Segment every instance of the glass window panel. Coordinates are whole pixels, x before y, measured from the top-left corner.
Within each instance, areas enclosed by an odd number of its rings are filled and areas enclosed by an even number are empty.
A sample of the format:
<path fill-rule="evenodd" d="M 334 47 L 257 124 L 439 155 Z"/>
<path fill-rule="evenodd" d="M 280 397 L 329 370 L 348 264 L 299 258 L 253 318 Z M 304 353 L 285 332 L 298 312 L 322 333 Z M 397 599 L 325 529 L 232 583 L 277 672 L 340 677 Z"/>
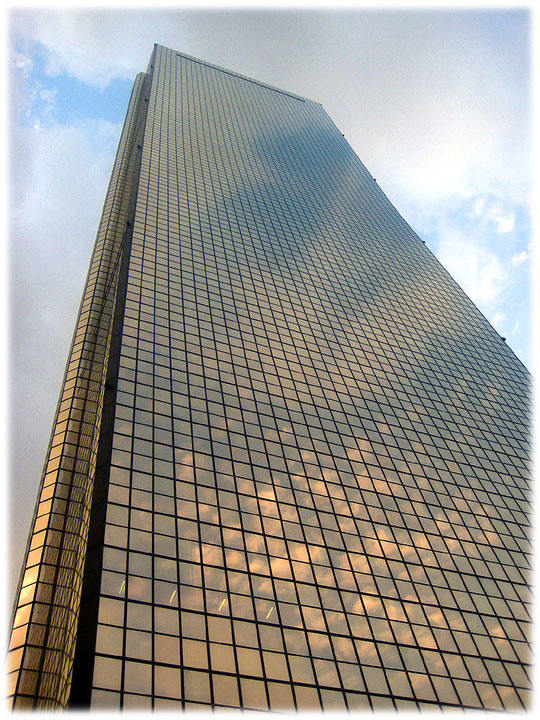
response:
<path fill-rule="evenodd" d="M 181 679 L 180 670 L 177 668 L 166 667 L 158 665 L 154 665 L 154 688 L 156 696 L 179 699 L 181 698 Z"/>
<path fill-rule="evenodd" d="M 243 707 L 247 709 L 255 709 L 268 710 L 268 704 L 264 682 L 257 680 L 242 677 L 240 681 L 241 683 L 241 687 Z"/>
<path fill-rule="evenodd" d="M 380 668 L 370 667 L 363 667 L 362 670 L 364 677 L 367 690 L 371 693 L 385 694 L 389 694 L 389 689 L 384 674 Z"/>
<path fill-rule="evenodd" d="M 321 707 L 318 692 L 316 688 L 297 685 L 293 687 L 298 711 L 320 711 Z"/>
<path fill-rule="evenodd" d="M 337 663 L 342 684 L 344 688 L 357 691 L 364 690 L 364 684 L 358 664 L 339 662 Z"/>
<path fill-rule="evenodd" d="M 265 651 L 262 652 L 265 672 L 267 678 L 286 681 L 289 680 L 289 674 L 285 657 L 283 654 Z"/>
<path fill-rule="evenodd" d="M 152 636 L 150 633 L 131 630 L 126 630 L 126 656 L 151 661 L 152 659 Z"/>
<path fill-rule="evenodd" d="M 222 705 L 232 707 L 240 707 L 240 703 L 237 678 L 213 673 L 212 676 L 212 681 L 214 697 L 214 702 L 218 705 Z"/>
<path fill-rule="evenodd" d="M 183 664 L 188 666 L 207 669 L 208 668 L 207 647 L 206 643 L 196 640 L 184 639 L 182 642 L 182 650 Z"/>
<path fill-rule="evenodd" d="M 155 634 L 154 637 L 154 658 L 156 662 L 161 662 L 173 665 L 180 665 L 180 645 L 177 638 L 170 636 Z"/>
<path fill-rule="evenodd" d="M 294 656 L 290 656 L 289 658 L 292 680 L 295 682 L 315 685 L 315 681 L 310 659 L 306 657 Z"/>
<path fill-rule="evenodd" d="M 184 670 L 183 673 L 185 699 L 191 701 L 206 703 L 210 703 L 210 690 L 209 673 L 193 670 Z"/>
<path fill-rule="evenodd" d="M 114 690 L 120 690 L 121 684 L 122 662 L 118 660 L 107 658 L 97 655 L 94 664 L 93 683 L 95 687 Z"/>
<path fill-rule="evenodd" d="M 152 667 L 150 664 L 128 661 L 126 660 L 124 672 L 124 691 L 146 694 L 151 694 L 152 674 Z"/>
<path fill-rule="evenodd" d="M 232 646 L 214 643 L 210 643 L 210 654 L 212 670 L 217 671 L 236 673 L 236 666 L 234 652 Z"/>
<path fill-rule="evenodd" d="M 268 684 L 268 690 L 270 701 L 270 710 L 277 710 L 294 711 L 295 708 L 294 703 L 292 689 L 290 685 L 282 683 L 270 682 Z"/>

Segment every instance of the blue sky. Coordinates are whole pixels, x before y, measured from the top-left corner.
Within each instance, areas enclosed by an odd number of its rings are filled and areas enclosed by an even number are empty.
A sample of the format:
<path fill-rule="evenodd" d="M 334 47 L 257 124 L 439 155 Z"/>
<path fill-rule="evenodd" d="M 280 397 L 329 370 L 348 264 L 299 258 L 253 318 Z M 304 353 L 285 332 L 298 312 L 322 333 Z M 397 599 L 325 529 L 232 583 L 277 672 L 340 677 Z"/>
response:
<path fill-rule="evenodd" d="M 530 190 L 530 121 L 529 16 L 527 10 L 405 11 L 210 11 L 98 11 L 35 9 L 10 13 L 10 203 L 11 423 L 21 431 L 11 440 L 12 470 L 19 487 L 13 494 L 13 577 L 20 562 L 62 375 L 102 204 L 134 76 L 146 68 L 154 41 L 320 101 L 392 202 L 527 366 L 531 367 L 529 276 L 531 267 Z"/>
<path fill-rule="evenodd" d="M 106 121 L 117 124 L 122 122 L 133 83 L 132 78 L 124 79 L 112 77 L 105 87 L 89 84 L 66 72 L 52 75 L 47 66 L 47 50 L 40 42 L 24 43 L 24 50 L 19 53 L 16 42 L 15 51 L 12 56 L 13 68 L 25 77 L 27 106 L 24 112 L 18 114 L 17 121 L 37 130 L 54 125 L 72 125 L 82 120 L 88 119 Z"/>

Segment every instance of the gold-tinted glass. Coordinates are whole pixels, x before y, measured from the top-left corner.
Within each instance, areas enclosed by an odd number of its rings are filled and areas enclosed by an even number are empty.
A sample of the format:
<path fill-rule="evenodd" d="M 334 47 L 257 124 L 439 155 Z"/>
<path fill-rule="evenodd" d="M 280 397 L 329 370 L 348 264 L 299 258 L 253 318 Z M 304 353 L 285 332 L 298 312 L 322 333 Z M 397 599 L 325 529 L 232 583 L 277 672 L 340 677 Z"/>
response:
<path fill-rule="evenodd" d="M 202 706 L 284 709 L 428 708 L 442 705 L 513 710 L 524 707 L 530 682 L 529 655 L 527 416 L 528 376 L 516 358 L 397 213 L 319 105 L 158 46 L 149 98 L 126 297 L 109 496 L 107 547 L 124 553 L 112 556 L 101 585 L 102 600 L 125 603 L 125 619 L 100 614 L 104 626 L 138 628 L 137 661 L 149 667 L 133 682 L 130 645 L 96 654 L 124 663 L 111 705 L 126 706 L 126 696 L 148 696 L 157 708 L 167 698 L 187 708 Z M 104 687 L 94 674 L 94 703 L 102 707 Z"/>

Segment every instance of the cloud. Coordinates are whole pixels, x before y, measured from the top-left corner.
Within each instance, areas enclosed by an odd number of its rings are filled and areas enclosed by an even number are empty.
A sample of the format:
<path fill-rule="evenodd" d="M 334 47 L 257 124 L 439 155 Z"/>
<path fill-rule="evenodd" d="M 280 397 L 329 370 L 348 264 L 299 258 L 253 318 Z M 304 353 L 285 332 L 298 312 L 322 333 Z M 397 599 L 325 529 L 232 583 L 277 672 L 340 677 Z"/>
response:
<path fill-rule="evenodd" d="M 498 219 L 498 229 L 497 227 L 499 233 L 506 233 L 511 232 L 514 228 L 515 220 L 514 213 L 511 213 Z"/>
<path fill-rule="evenodd" d="M 500 259 L 496 253 L 477 242 L 473 237 L 465 237 L 457 227 L 441 227 L 439 234 L 439 243 L 436 252 L 436 256 L 475 303 L 480 305 L 491 304 L 495 302 L 509 283 L 509 278 Z"/>
<path fill-rule="evenodd" d="M 498 205 L 492 204 L 486 214 L 486 218 L 496 224 L 498 233 L 506 233 L 510 232 L 514 229 L 515 219 L 514 213 L 512 212 L 505 214 Z"/>
<path fill-rule="evenodd" d="M 479 197 L 474 200 L 471 210 L 469 214 L 470 217 L 480 217 L 484 209 L 486 202 L 486 197 Z"/>
<path fill-rule="evenodd" d="M 25 118 L 28 124 L 38 131 L 44 120 L 50 121 L 55 108 L 55 102 L 58 91 L 57 87 L 45 87 L 35 76 L 34 72 L 35 64 L 33 59 L 19 53 L 12 53 L 12 60 L 13 66 L 17 72 L 12 74 L 11 91 L 14 100 L 12 110 L 14 124 L 18 125 L 21 118 Z"/>
<path fill-rule="evenodd" d="M 13 64 L 16 69 L 21 71 L 26 78 L 31 72 L 33 68 L 34 64 L 33 60 L 28 56 L 22 53 L 15 52 L 12 57 Z"/>
<path fill-rule="evenodd" d="M 362 87 L 353 86 L 349 106 L 356 105 L 356 125 L 352 137 L 353 143 L 368 166 L 377 168 L 377 179 L 390 195 L 406 193 L 429 204 L 452 195 L 469 198 L 482 193 L 502 193 L 521 200 L 529 180 L 529 159 L 526 151 L 529 126 L 526 83 L 528 69 L 507 56 L 516 38 L 496 39 L 490 35 L 494 15 L 483 15 L 485 37 L 475 36 L 475 22 L 468 22 L 466 15 L 441 13 L 424 15 L 429 28 L 406 13 L 395 17 L 381 33 L 375 33 L 381 52 L 381 68 L 374 68 L 369 61 L 362 62 Z M 372 42 L 364 45 L 364 37 L 358 44 L 359 57 L 373 52 Z M 527 58 L 527 37 L 523 35 L 522 58 Z M 347 125 L 337 121 L 338 126 L 351 138 Z M 392 30 L 394 41 L 386 35 Z"/>
<path fill-rule="evenodd" d="M 36 350 L 43 340 L 48 347 L 54 347 L 62 325 L 67 322 L 73 327 L 73 310 L 78 304 L 109 176 L 120 126 L 100 122 L 85 122 L 77 125 L 45 127 L 37 134 L 31 127 L 18 128 L 13 134 L 12 152 L 11 219 L 12 312 L 16 321 L 15 351 L 20 352 L 22 365 L 31 357 L 37 357 L 40 363 L 48 353 Z M 19 362 L 14 368 L 16 374 L 20 366 Z"/>
<path fill-rule="evenodd" d="M 52 104 L 56 96 L 57 92 L 57 88 L 55 87 L 52 89 L 39 89 L 39 97 L 44 103 L 48 104 Z"/>
<path fill-rule="evenodd" d="M 485 220 L 495 224 L 498 233 L 505 234 L 513 231 L 515 224 L 515 215 L 513 211 L 504 211 L 500 203 L 510 203 L 509 199 L 505 198 L 503 193 L 499 193 L 496 203 L 489 196 L 481 195 L 472 201 L 472 206 L 468 214 L 469 218 Z"/>
<path fill-rule="evenodd" d="M 168 16 L 166 12 L 156 13 L 109 11 L 23 11 L 13 12 L 13 23 L 16 33 L 28 43 L 39 43 L 45 52 L 45 73 L 54 77 L 65 73 L 84 83 L 103 88 L 116 78 L 128 79 L 146 68 L 154 42 L 165 32 L 170 36 L 172 28 L 168 27 Z M 177 43 L 182 41 L 183 32 L 177 32 Z"/>
<path fill-rule="evenodd" d="M 505 319 L 506 321 L 506 316 L 504 313 L 500 312 L 496 312 L 491 321 L 492 326 L 497 329 L 499 328 L 501 321 L 502 323 Z"/>
<path fill-rule="evenodd" d="M 130 78 L 146 67 L 154 41 L 291 89 L 321 102 L 369 168 L 375 170 L 380 184 L 393 197 L 395 192 L 431 203 L 453 194 L 468 197 L 504 188 L 515 197 L 521 197 L 528 181 L 529 163 L 526 150 L 529 127 L 527 96 L 527 26 L 525 13 L 389 12 L 357 11 L 228 11 L 20 11 L 13 13 L 14 35 L 28 43 L 39 43 L 46 57 L 46 72 L 54 76 L 64 72 L 88 84 L 104 87 L 115 78 Z M 501 232 L 508 232 L 509 219 L 500 223 Z"/>
<path fill-rule="evenodd" d="M 523 250 L 519 253 L 515 253 L 511 258 L 511 263 L 513 267 L 517 267 L 521 265 L 528 259 L 528 255 L 526 251 L 524 250 Z"/>
<path fill-rule="evenodd" d="M 12 167 L 10 193 L 11 216 L 10 231 L 10 378 L 10 426 L 17 429 L 10 437 L 13 479 L 18 489 L 11 496 L 11 514 L 17 519 L 16 540 L 13 544 L 13 582 L 18 571 L 37 486 L 49 436 L 55 406 L 101 209 L 120 131 L 120 126 L 99 122 L 86 122 L 71 126 L 43 127 L 38 133 L 30 126 L 13 128 L 11 137 Z"/>

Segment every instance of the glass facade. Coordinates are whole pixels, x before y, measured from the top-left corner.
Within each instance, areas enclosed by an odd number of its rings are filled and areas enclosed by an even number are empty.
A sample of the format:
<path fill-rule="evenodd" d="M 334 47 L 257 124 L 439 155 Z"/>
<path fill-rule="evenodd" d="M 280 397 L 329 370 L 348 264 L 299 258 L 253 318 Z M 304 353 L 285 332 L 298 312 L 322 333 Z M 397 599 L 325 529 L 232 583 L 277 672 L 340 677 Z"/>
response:
<path fill-rule="evenodd" d="M 70 523 L 70 504 L 49 501 L 59 484 L 70 496 L 79 485 L 44 475 L 37 515 L 22 580 L 11 645 L 12 689 L 15 707 L 67 705 L 117 709 L 241 708 L 267 710 L 435 709 L 440 706 L 508 710 L 527 709 L 530 689 L 530 620 L 529 375 L 509 348 L 396 211 L 319 104 L 157 45 L 147 72 L 137 79 L 115 168 L 124 168 L 122 183 L 113 175 L 102 222 L 104 237 L 116 244 L 113 269 L 104 266 L 98 240 L 87 288 L 110 296 L 102 358 L 87 369 L 96 375 L 93 447 L 84 481 L 86 498 L 75 549 L 53 520 Z M 70 619 L 55 624 L 56 594 L 37 600 L 34 590 L 47 580 L 43 546 L 68 546 L 71 576 L 83 581 L 68 583 Z M 80 452 L 79 433 L 60 405 L 55 427 L 62 433 L 55 458 Z M 118 221 L 115 233 L 105 230 L 111 206 Z M 82 376 L 68 364 L 65 388 Z"/>

